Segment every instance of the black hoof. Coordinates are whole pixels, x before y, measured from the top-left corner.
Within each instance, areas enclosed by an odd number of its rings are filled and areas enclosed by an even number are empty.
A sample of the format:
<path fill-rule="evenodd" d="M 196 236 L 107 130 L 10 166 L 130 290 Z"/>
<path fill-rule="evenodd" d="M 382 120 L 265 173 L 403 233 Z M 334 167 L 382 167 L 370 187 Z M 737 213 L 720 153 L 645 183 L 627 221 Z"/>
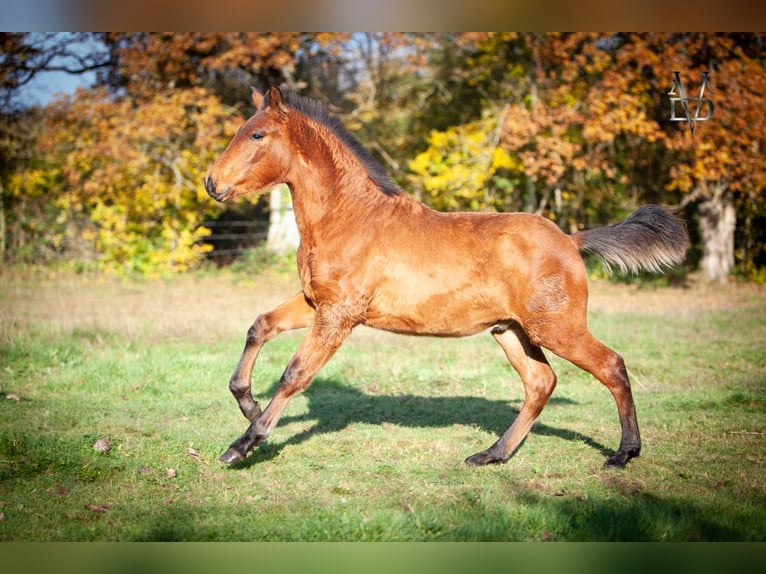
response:
<path fill-rule="evenodd" d="M 219 461 L 227 464 L 231 464 L 240 462 L 245 459 L 245 455 L 230 447 L 224 454 L 219 457 Z"/>
<path fill-rule="evenodd" d="M 607 459 L 604 464 L 604 467 L 609 468 L 624 469 L 628 461 L 622 457 L 617 457 L 616 455 Z"/>
<path fill-rule="evenodd" d="M 488 451 L 482 451 L 471 456 L 465 459 L 465 463 L 470 466 L 484 466 L 490 464 L 501 464 L 507 462 L 493 455 Z"/>
<path fill-rule="evenodd" d="M 604 464 L 604 467 L 621 469 L 625 468 L 627 462 L 633 458 L 638 457 L 640 453 L 640 448 L 638 449 L 633 449 L 619 450 L 612 456 L 608 458 Z"/>

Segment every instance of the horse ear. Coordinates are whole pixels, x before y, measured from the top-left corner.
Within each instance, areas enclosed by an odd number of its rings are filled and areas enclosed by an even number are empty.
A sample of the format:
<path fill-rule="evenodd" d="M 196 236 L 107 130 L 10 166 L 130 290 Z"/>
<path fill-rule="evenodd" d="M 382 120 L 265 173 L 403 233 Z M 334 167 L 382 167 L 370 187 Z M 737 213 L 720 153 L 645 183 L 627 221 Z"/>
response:
<path fill-rule="evenodd" d="M 260 109 L 263 103 L 264 99 L 263 94 L 254 87 L 251 87 L 251 100 L 256 110 Z"/>
<path fill-rule="evenodd" d="M 268 99 L 268 106 L 274 106 L 283 114 L 287 114 L 288 109 L 284 102 L 283 95 L 280 89 L 276 86 L 271 86 L 269 90 Z"/>

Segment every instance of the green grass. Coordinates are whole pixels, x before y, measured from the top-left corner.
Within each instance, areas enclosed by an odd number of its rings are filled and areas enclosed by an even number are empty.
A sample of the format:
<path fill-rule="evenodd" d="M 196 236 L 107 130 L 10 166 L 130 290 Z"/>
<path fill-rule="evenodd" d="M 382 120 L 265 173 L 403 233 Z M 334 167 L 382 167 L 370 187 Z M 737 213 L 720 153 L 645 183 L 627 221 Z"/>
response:
<path fill-rule="evenodd" d="M 566 362 L 550 358 L 559 378 L 558 388 L 529 437 L 508 464 L 477 469 L 464 465 L 463 458 L 490 445 L 512 421 L 521 405 L 524 389 L 490 336 L 453 340 L 407 338 L 363 329 L 357 330 L 304 394 L 293 400 L 273 435 L 242 464 L 226 468 L 216 458 L 247 426 L 226 387 L 249 325 L 265 299 L 282 297 L 295 287 L 269 283 L 268 294 L 256 279 L 245 284 L 224 275 L 156 283 L 118 283 L 68 277 L 4 276 L 0 311 L 0 541 L 118 541 L 219 540 L 275 541 L 704 540 L 762 541 L 766 536 L 766 343 L 766 292 L 758 289 L 719 298 L 710 307 L 697 301 L 711 294 L 691 289 L 644 293 L 632 286 L 610 287 L 606 295 L 619 303 L 592 310 L 591 330 L 624 356 L 631 372 L 644 445 L 642 455 L 621 472 L 602 468 L 620 440 L 615 404 L 604 386 Z M 253 381 L 256 397 L 266 401 L 302 334 L 284 334 L 262 350 Z M 198 303 L 201 310 L 222 304 L 221 321 L 188 319 Z M 101 437 L 108 437 L 113 449 L 102 454 L 91 447 Z M 148 306 L 161 295 L 177 305 Z M 657 309 L 653 296 L 670 303 Z M 623 295 L 631 301 L 624 311 L 620 306 Z M 130 316 L 119 314 L 132 304 Z"/>

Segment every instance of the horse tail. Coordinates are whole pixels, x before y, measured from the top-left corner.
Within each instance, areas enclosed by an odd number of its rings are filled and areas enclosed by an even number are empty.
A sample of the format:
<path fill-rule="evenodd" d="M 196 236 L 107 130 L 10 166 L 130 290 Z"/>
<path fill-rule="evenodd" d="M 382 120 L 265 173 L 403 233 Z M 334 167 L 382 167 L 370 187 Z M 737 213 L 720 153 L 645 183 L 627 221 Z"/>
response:
<path fill-rule="evenodd" d="M 670 209 L 656 205 L 646 205 L 641 207 L 626 219 L 614 225 L 577 232 L 572 237 L 579 250 L 584 253 L 595 253 L 601 257 L 609 269 L 613 265 L 618 267 L 623 273 L 630 272 L 635 274 L 642 270 L 658 272 L 682 263 L 689 247 L 689 238 L 685 221 Z"/>

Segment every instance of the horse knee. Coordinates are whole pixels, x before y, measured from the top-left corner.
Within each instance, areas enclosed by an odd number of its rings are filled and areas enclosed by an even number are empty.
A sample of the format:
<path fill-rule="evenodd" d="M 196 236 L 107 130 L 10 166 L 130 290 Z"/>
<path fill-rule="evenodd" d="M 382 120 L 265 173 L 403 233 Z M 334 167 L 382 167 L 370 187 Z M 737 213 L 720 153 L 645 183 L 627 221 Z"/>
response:
<path fill-rule="evenodd" d="M 627 372 L 624 360 L 622 356 L 618 352 L 613 351 L 610 356 L 606 363 L 606 367 L 614 373 L 620 378 L 627 379 Z"/>
<path fill-rule="evenodd" d="M 252 324 L 247 332 L 246 339 L 246 344 L 249 346 L 258 344 L 259 338 L 259 330 L 257 322 Z"/>
<path fill-rule="evenodd" d="M 271 322 L 269 319 L 268 314 L 261 314 L 256 319 L 247 332 L 246 340 L 248 345 L 261 345 L 269 339 L 269 334 L 271 330 Z"/>

